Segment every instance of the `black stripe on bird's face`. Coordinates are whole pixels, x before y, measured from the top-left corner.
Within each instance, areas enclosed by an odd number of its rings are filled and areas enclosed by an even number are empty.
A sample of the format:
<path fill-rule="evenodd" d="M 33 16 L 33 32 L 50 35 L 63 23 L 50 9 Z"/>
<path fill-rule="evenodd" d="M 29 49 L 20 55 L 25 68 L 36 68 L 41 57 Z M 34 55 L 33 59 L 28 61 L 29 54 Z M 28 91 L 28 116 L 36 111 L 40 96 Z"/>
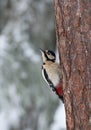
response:
<path fill-rule="evenodd" d="M 45 50 L 44 53 L 45 56 L 48 62 L 49 61 L 55 62 L 56 58 L 56 57 L 54 52 L 49 50 Z"/>

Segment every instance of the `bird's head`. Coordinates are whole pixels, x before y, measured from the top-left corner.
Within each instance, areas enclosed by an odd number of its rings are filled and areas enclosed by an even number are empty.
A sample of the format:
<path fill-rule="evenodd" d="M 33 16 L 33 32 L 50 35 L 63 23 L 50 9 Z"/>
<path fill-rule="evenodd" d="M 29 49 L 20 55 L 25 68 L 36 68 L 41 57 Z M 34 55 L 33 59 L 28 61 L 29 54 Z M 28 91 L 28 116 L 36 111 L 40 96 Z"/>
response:
<path fill-rule="evenodd" d="M 54 52 L 50 50 L 44 50 L 40 49 L 42 55 L 43 63 L 47 62 L 45 61 L 50 61 L 55 62 L 56 58 L 56 56 Z"/>

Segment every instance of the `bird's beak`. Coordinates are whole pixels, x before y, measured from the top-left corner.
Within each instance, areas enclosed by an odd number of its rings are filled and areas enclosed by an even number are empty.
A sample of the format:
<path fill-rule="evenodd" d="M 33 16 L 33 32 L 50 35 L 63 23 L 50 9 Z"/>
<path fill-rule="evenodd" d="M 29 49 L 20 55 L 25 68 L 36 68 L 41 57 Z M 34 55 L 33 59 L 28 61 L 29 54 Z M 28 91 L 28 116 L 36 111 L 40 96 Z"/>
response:
<path fill-rule="evenodd" d="M 44 49 L 43 51 L 40 47 L 40 52 L 43 53 L 44 53 Z"/>
<path fill-rule="evenodd" d="M 46 61 L 45 51 L 41 49 L 40 50 L 43 62 L 44 64 Z"/>

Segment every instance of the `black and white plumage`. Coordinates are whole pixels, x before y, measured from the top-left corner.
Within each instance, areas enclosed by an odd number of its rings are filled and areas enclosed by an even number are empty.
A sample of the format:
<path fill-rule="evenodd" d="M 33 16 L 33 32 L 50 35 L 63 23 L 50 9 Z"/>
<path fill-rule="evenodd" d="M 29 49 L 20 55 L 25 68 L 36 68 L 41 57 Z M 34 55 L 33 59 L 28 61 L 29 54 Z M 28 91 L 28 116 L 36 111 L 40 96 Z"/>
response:
<path fill-rule="evenodd" d="M 62 99 L 63 102 L 63 98 L 62 85 L 62 73 L 60 64 L 59 64 L 55 62 L 56 58 L 56 56 L 54 52 L 49 50 L 44 50 L 46 51 L 41 50 L 42 58 L 43 62 L 42 69 L 42 74 L 44 79 L 50 87 L 50 89 L 51 87 L 53 91 L 57 94 L 60 99 Z"/>

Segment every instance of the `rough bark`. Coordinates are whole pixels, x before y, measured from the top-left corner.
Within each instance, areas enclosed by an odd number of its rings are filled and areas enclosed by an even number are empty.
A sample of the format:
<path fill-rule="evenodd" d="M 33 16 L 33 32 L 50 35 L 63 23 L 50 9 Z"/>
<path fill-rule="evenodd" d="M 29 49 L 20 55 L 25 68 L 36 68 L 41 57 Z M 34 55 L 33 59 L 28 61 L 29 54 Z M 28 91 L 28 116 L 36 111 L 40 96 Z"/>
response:
<path fill-rule="evenodd" d="M 91 0 L 54 0 L 56 23 L 57 44 L 59 50 L 60 56 L 60 60 L 63 67 L 63 90 L 64 94 L 65 106 L 66 116 L 67 130 L 91 130 Z M 61 119 L 61 114 L 60 117 Z"/>

